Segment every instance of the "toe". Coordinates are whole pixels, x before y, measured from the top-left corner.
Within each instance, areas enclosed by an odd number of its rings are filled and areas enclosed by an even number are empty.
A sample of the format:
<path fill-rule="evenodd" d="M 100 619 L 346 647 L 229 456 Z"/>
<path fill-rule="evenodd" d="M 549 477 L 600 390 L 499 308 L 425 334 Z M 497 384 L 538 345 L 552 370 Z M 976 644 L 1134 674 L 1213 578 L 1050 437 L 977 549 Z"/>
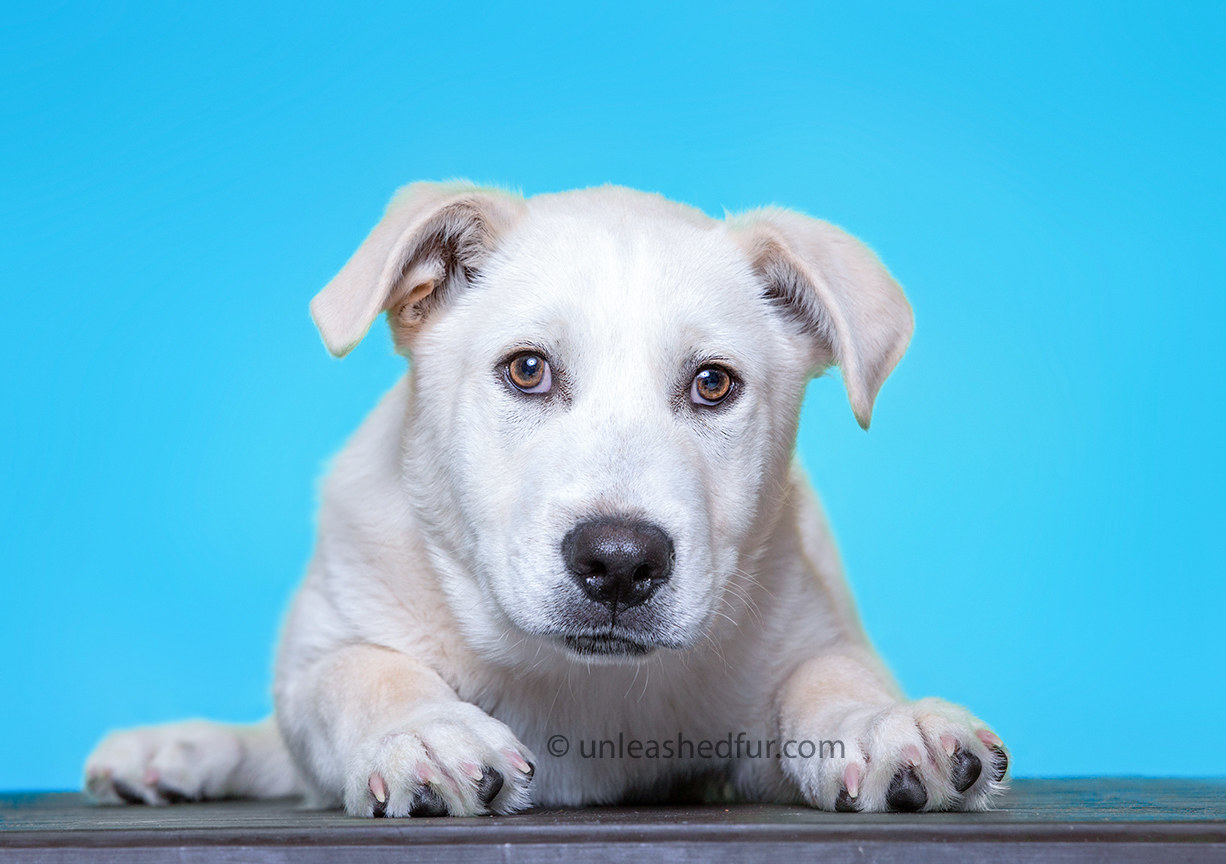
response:
<path fill-rule="evenodd" d="M 994 781 L 999 781 L 1003 779 L 1008 768 L 1009 760 L 1007 755 L 1003 748 L 999 747 L 991 747 L 992 759 L 992 767 L 991 776 Z"/>
<path fill-rule="evenodd" d="M 477 785 L 478 798 L 484 806 L 488 807 L 504 786 L 504 778 L 501 772 L 489 767 L 485 767 L 482 772 L 482 776 Z"/>
<path fill-rule="evenodd" d="M 442 798 L 428 785 L 424 785 L 415 793 L 410 808 L 410 816 L 416 817 L 431 816 L 448 816 L 448 809 Z"/>
<path fill-rule="evenodd" d="M 863 773 L 860 764 L 853 762 L 845 766 L 839 791 L 835 803 L 835 809 L 839 812 L 859 812 L 860 808 L 858 797 L 860 793 L 860 787 Z"/>
<path fill-rule="evenodd" d="M 852 798 L 847 789 L 844 788 L 840 790 L 835 802 L 835 810 L 838 812 L 858 812 L 859 808 L 857 804 L 856 799 Z"/>
<path fill-rule="evenodd" d="M 172 804 L 185 803 L 195 800 L 193 797 L 163 781 L 159 781 L 153 786 L 158 795 L 168 803 Z"/>
<path fill-rule="evenodd" d="M 907 812 L 913 812 L 922 809 L 928 799 L 927 793 L 914 767 L 908 765 L 899 770 L 894 776 L 887 792 L 887 804 L 891 810 Z"/>
<path fill-rule="evenodd" d="M 952 763 L 950 779 L 955 789 L 960 793 L 964 792 L 972 786 L 980 777 L 982 770 L 982 762 L 978 757 L 966 750 L 957 748 L 951 758 Z"/>
<path fill-rule="evenodd" d="M 117 796 L 125 802 L 129 804 L 147 804 L 146 799 L 137 788 L 115 777 L 112 781 L 112 788 Z"/>

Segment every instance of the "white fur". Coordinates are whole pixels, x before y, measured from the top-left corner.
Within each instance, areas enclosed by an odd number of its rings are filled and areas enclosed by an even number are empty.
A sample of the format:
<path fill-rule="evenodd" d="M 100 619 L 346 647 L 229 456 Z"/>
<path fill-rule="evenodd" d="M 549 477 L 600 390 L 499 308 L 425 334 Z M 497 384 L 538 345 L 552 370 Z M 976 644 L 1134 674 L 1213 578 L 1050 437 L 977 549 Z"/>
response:
<path fill-rule="evenodd" d="M 342 451 L 324 488 L 316 553 L 285 627 L 276 674 L 276 729 L 180 725 L 119 733 L 104 740 L 87 763 L 87 789 L 103 800 L 305 793 L 314 804 L 343 806 L 354 815 L 405 815 L 425 782 L 452 814 L 614 802 L 708 773 L 739 799 L 801 801 L 830 810 L 849 784 L 859 810 L 885 810 L 891 779 L 909 762 L 926 787 L 926 809 L 985 809 L 1004 786 L 992 772 L 995 738 L 969 712 L 939 700 L 904 701 L 861 629 L 820 507 L 792 457 L 805 382 L 833 362 L 841 365 L 855 416 L 867 427 L 877 392 L 905 349 L 912 327 L 910 308 L 896 283 L 868 248 L 833 226 L 789 211 L 764 209 L 720 222 L 656 196 L 610 187 L 531 198 L 461 185 L 416 184 L 402 192 L 355 256 L 311 305 L 325 342 L 338 356 L 353 348 L 382 310 L 411 366 Z M 642 637 L 657 647 L 646 657 L 578 656 L 558 640 L 586 601 L 563 563 L 561 541 L 577 523 L 598 516 L 646 519 L 666 530 L 677 551 L 673 575 L 641 609 Z M 746 739 L 843 741 L 843 758 L 578 758 L 579 742 L 606 739 L 719 741 L 743 733 Z M 523 397 L 499 375 L 500 361 L 527 346 L 550 358 L 555 388 L 548 398 Z M 732 367 L 744 382 L 733 400 L 716 410 L 695 408 L 685 396 L 697 365 L 711 359 Z M 983 775 L 962 794 L 953 788 L 951 750 L 978 757 Z M 488 805 L 474 791 L 483 768 L 495 769 L 506 782 Z M 571 742 L 568 757 L 549 756 L 548 740 L 559 733 Z"/>

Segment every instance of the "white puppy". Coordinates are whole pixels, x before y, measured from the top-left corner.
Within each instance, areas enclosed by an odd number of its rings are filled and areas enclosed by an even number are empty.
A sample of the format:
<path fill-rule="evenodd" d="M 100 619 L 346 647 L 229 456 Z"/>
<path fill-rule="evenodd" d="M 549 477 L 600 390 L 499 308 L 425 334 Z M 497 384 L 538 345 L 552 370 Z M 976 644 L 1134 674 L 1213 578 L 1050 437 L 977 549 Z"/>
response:
<path fill-rule="evenodd" d="M 868 248 L 830 224 L 776 208 L 718 220 L 660 197 L 613 187 L 525 198 L 469 185 L 414 184 L 398 194 L 367 240 L 310 307 L 327 346 L 337 356 L 350 352 L 382 311 L 411 366 L 342 451 L 323 492 L 317 550 L 288 618 L 277 662 L 275 719 L 247 728 L 195 722 L 114 733 L 100 744 L 86 765 L 86 787 L 96 798 L 157 804 L 186 799 L 299 794 L 358 816 L 507 813 L 529 807 L 669 799 L 683 792 L 730 800 L 801 802 L 828 810 L 986 809 L 1003 788 L 1008 759 L 1000 740 L 966 710 L 939 700 L 905 701 L 861 630 L 823 514 L 792 456 L 805 383 L 833 363 L 840 366 L 855 417 L 867 428 L 875 396 L 909 342 L 913 316 L 898 285 Z"/>

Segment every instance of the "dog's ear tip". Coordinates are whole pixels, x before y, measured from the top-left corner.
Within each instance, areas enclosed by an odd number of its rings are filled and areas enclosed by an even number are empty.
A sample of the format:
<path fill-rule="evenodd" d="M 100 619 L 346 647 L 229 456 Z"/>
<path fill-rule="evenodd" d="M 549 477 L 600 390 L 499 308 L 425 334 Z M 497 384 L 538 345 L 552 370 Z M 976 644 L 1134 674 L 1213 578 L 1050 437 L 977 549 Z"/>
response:
<path fill-rule="evenodd" d="M 325 329 L 321 327 L 320 332 L 321 339 L 325 347 L 334 358 L 342 359 L 352 352 L 362 340 L 362 338 L 365 334 L 356 339 L 351 338 L 346 340 L 339 339 L 334 334 L 330 335 Z"/>
<path fill-rule="evenodd" d="M 324 344 L 331 356 L 337 359 L 343 359 L 356 347 L 356 343 L 343 345 L 331 344 L 324 340 Z"/>
<path fill-rule="evenodd" d="M 337 359 L 342 359 L 352 352 L 359 342 L 355 341 L 343 342 L 331 338 L 321 332 L 321 340 L 324 346 L 330 355 Z"/>
<path fill-rule="evenodd" d="M 867 402 L 853 398 L 850 400 L 853 413 L 858 424 L 864 431 L 868 431 L 871 423 L 873 410 L 873 402 L 870 398 Z"/>
<path fill-rule="evenodd" d="M 357 339 L 342 337 L 339 332 L 341 328 L 334 326 L 329 313 L 327 300 L 322 293 L 313 298 L 309 306 L 310 316 L 317 329 L 323 343 L 330 354 L 334 357 L 339 359 L 345 357 L 359 344 L 365 333 L 360 334 Z"/>

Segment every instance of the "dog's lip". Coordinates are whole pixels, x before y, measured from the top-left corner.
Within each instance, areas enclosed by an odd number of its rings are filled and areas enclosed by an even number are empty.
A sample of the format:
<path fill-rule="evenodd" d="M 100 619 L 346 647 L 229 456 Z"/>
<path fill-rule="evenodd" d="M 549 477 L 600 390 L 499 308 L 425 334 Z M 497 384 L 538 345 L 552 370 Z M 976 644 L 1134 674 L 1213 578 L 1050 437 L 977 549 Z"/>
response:
<path fill-rule="evenodd" d="M 656 646 L 610 633 L 590 633 L 588 634 L 566 634 L 561 637 L 562 642 L 571 650 L 582 655 L 615 656 L 643 656 L 652 652 Z"/>

